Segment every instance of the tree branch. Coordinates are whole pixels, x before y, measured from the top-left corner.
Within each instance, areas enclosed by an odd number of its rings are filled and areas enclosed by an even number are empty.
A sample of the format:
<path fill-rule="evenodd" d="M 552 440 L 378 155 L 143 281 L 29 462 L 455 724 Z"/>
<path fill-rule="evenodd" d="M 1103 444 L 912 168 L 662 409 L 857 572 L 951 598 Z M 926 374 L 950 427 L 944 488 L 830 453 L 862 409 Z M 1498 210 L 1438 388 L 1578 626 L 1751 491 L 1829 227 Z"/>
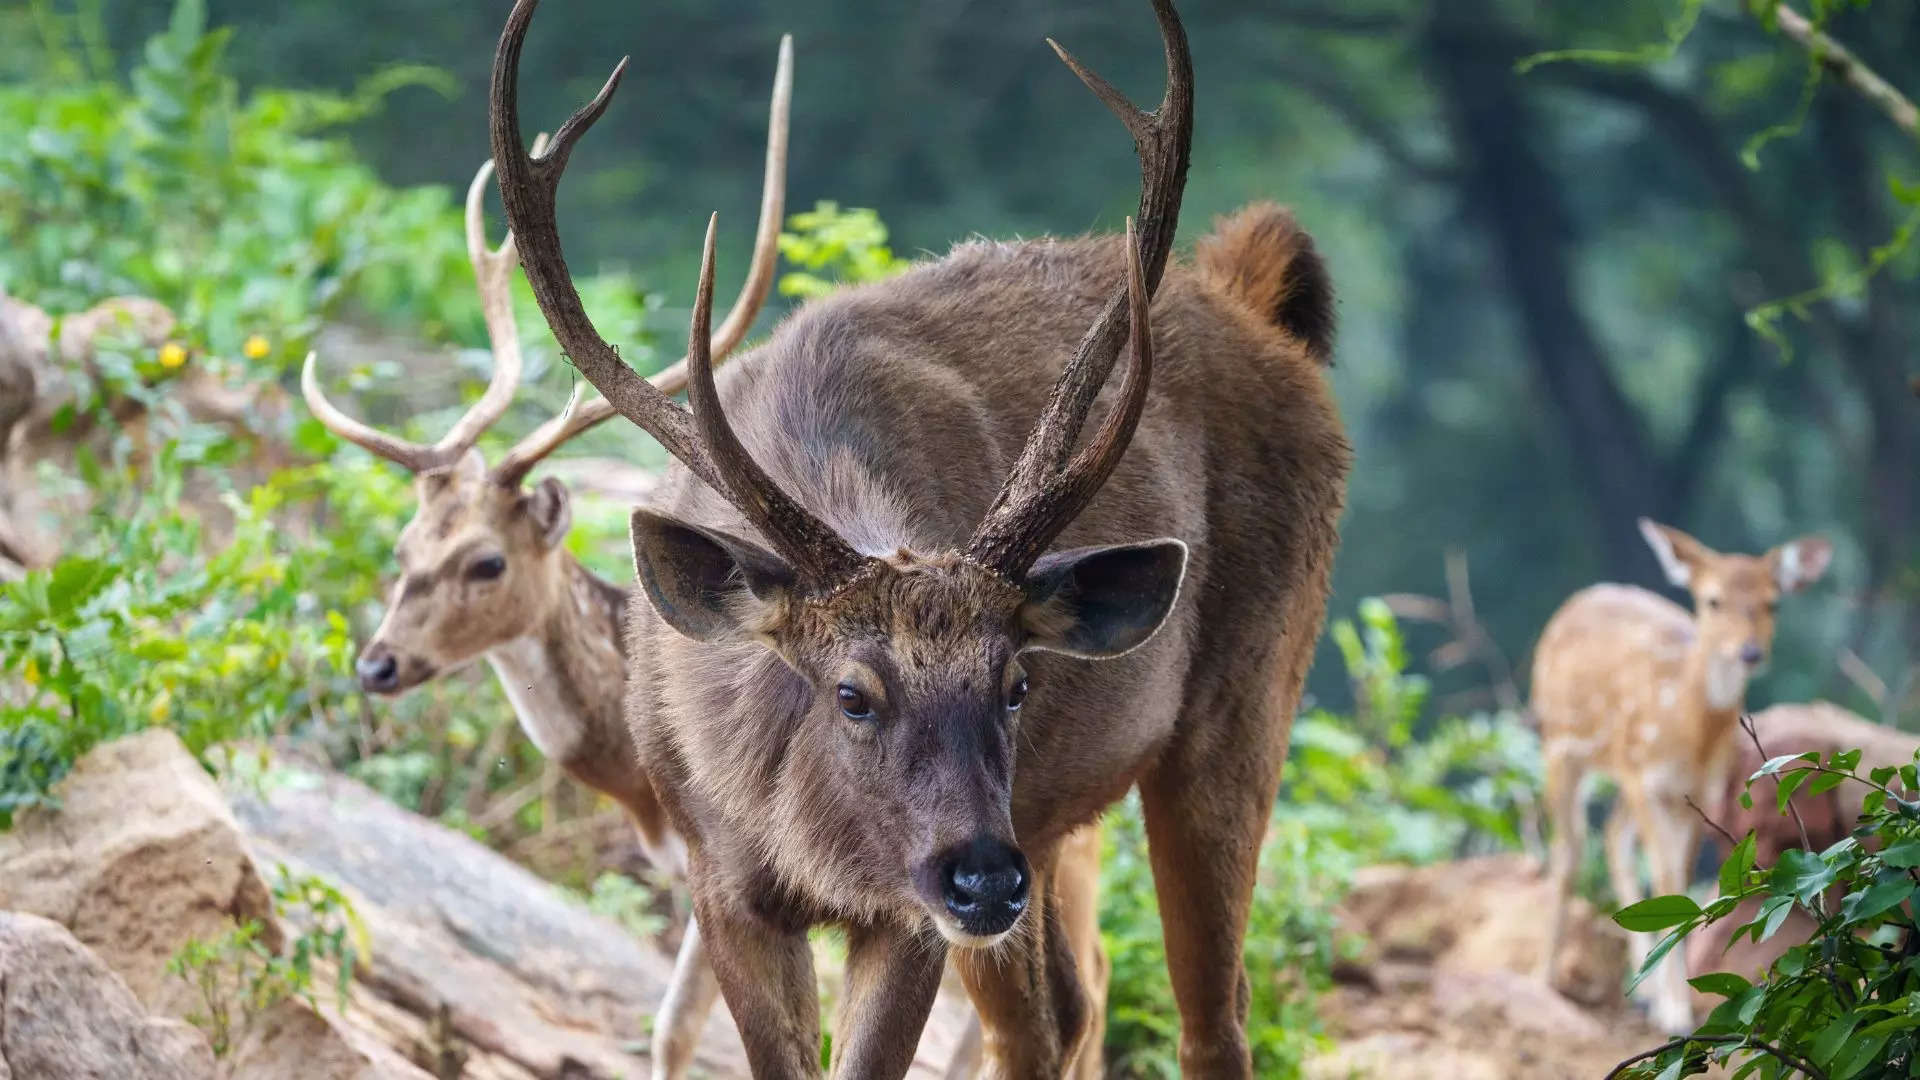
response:
<path fill-rule="evenodd" d="M 1865 97 L 1882 111 L 1909 136 L 1920 139 L 1920 107 L 1859 60 L 1852 52 L 1819 29 L 1786 3 L 1775 5 L 1774 15 L 1781 32 L 1811 53 L 1824 70 Z"/>
<path fill-rule="evenodd" d="M 1613 1080 L 1624 1075 L 1625 1070 L 1638 1063 L 1655 1057 L 1672 1049 L 1680 1049 L 1696 1043 L 1722 1045 L 1733 1043 L 1768 1054 L 1790 1067 L 1817 1080 L 1828 1080 L 1826 1074 L 1810 1062 L 1795 1056 L 1784 1050 L 1746 1035 L 1694 1035 L 1677 1038 L 1669 1042 L 1621 1061 L 1607 1074 L 1604 1080 Z"/>

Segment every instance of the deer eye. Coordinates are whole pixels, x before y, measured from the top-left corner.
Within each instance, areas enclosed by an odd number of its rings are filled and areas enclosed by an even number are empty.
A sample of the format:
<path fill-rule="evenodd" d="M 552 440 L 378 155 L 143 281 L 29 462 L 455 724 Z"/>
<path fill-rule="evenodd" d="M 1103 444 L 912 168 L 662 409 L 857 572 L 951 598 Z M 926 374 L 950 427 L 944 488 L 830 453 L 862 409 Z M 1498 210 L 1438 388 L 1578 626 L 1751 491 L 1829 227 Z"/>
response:
<path fill-rule="evenodd" d="M 1026 677 L 1022 677 L 1011 687 L 1008 693 L 1006 707 L 1010 712 L 1019 710 L 1027 696 L 1029 689 L 1029 684 Z"/>
<path fill-rule="evenodd" d="M 503 555 L 492 555 L 477 560 L 470 565 L 467 571 L 467 577 L 472 580 L 491 580 L 499 578 L 505 571 L 507 563 Z"/>
<path fill-rule="evenodd" d="M 868 720 L 873 718 L 874 713 L 865 695 L 850 685 L 842 683 L 837 689 L 837 700 L 843 715 L 852 720 Z"/>

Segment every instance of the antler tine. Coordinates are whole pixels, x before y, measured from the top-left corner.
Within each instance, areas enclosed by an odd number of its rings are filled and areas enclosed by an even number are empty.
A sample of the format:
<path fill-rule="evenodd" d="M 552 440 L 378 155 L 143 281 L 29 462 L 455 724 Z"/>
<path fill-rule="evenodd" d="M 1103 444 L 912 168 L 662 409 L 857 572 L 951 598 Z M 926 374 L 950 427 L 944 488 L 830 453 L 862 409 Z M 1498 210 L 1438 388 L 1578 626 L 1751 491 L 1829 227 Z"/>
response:
<path fill-rule="evenodd" d="M 739 441 L 722 411 L 713 377 L 709 333 L 714 282 L 714 265 L 717 213 L 710 218 L 703 251 L 702 266 L 690 330 L 687 360 L 689 402 L 696 427 L 714 468 L 726 485 L 719 490 L 764 534 L 771 545 L 794 566 L 808 586 L 820 590 L 859 572 L 868 560 L 850 547 L 828 526 L 787 496 L 757 464 Z"/>
<path fill-rule="evenodd" d="M 1138 109 L 1101 77 L 1085 68 L 1056 44 L 1054 49 L 1085 84 L 1121 118 L 1133 135 L 1142 173 L 1138 224 L 1128 226 L 1129 279 L 1108 302 L 1058 378 L 1018 460 L 968 546 L 968 556 L 1017 580 L 1052 540 L 1086 506 L 1123 453 L 1138 418 L 1150 376 L 1150 342 L 1140 342 L 1148 321 L 1136 300 L 1150 300 L 1169 257 L 1190 158 L 1193 108 L 1191 56 L 1184 30 L 1170 0 L 1153 0 L 1166 52 L 1167 87 L 1160 106 L 1150 114 Z M 1131 329 L 1136 353 L 1120 402 L 1085 451 L 1068 461 L 1087 416 Z M 1132 281 L 1136 262 L 1141 286 L 1138 298 Z"/>
<path fill-rule="evenodd" d="M 712 340 L 711 349 L 715 364 L 721 361 L 739 345 L 770 294 L 779 255 L 778 240 L 784 215 L 792 85 L 792 35 L 782 35 L 770 108 L 765 174 L 755 246 L 748 273 L 738 298 Z M 518 485 L 535 465 L 568 441 L 618 413 L 603 397 L 577 407 L 577 392 L 564 413 L 544 423 L 510 450 L 493 471 L 496 481 L 510 487 Z M 671 398 L 687 389 L 687 361 L 685 357 L 648 379 L 665 395 Z M 533 154 L 540 155 L 545 139 L 544 135 L 536 137 Z"/>
<path fill-rule="evenodd" d="M 493 367 L 487 390 L 433 448 L 449 462 L 464 454 L 483 432 L 506 413 L 516 393 L 524 367 L 511 298 L 512 271 L 519 261 L 514 236 L 510 230 L 497 249 L 489 250 L 485 237 L 484 197 L 495 167 L 491 160 L 482 163 L 469 186 L 465 206 L 466 240 L 488 335 Z M 535 139 L 536 154 L 545 139 L 544 133 Z"/>
<path fill-rule="evenodd" d="M 445 464 L 435 447 L 413 442 L 380 430 L 348 416 L 328 400 L 320 388 L 317 376 L 317 353 L 310 351 L 304 361 L 301 380 L 302 394 L 311 412 L 329 430 L 339 437 L 414 472 L 422 472 Z"/>
<path fill-rule="evenodd" d="M 517 0 L 504 28 L 495 56 L 490 89 L 490 135 L 504 208 L 517 239 L 521 261 L 540 308 L 565 353 L 615 410 L 648 433 L 716 490 L 725 490 L 697 442 L 690 414 L 626 364 L 598 332 L 586 312 L 566 266 L 555 216 L 556 189 L 574 144 L 604 112 L 629 62 L 624 57 L 595 98 L 564 122 L 544 154 L 534 158 L 524 151 L 517 111 L 517 76 L 522 47 L 538 0 Z"/>

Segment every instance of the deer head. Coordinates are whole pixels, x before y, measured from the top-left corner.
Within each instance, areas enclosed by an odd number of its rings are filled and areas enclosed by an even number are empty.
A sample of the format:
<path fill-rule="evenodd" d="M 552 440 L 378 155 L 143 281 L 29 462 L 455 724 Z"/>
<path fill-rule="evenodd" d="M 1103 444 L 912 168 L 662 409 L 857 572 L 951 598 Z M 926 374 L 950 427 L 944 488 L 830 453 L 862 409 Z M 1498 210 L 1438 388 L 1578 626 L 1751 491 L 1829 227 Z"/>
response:
<path fill-rule="evenodd" d="M 491 85 L 491 130 L 505 207 L 541 310 L 574 363 L 618 411 L 657 439 L 697 477 L 737 508 L 758 536 L 734 535 L 643 508 L 633 514 L 632 537 L 639 582 L 662 620 L 681 635 L 722 649 L 764 649 L 761 660 L 799 676 L 760 680 L 758 685 L 804 688 L 804 698 L 780 703 L 796 724 L 781 770 L 792 784 L 859 800 L 860 814 L 840 846 L 860 849 L 853 863 L 869 867 L 954 943 L 984 947 L 1012 930 L 1027 904 L 1028 869 L 1012 828 L 1010 806 L 1017 734 L 1030 691 L 1040 701 L 1050 689 L 1029 681 L 1027 659 L 1045 651 L 1089 660 L 1119 656 L 1147 642 L 1173 608 L 1185 564 L 1186 546 L 1175 538 L 1044 554 L 1116 467 L 1141 416 L 1153 364 L 1148 304 L 1168 259 L 1189 157 L 1192 75 L 1185 34 L 1169 0 L 1153 0 L 1167 54 L 1168 86 L 1158 110 L 1145 113 L 1055 45 L 1064 62 L 1127 124 L 1142 162 L 1139 226 L 1128 223 L 1126 276 L 1065 367 L 996 499 L 969 541 L 953 551 L 861 551 L 780 488 L 746 451 L 720 407 L 706 345 L 713 279 L 714 223 L 709 224 L 689 347 L 689 407 L 680 406 L 633 374 L 594 328 L 567 274 L 554 215 L 557 184 L 576 142 L 606 108 L 625 68 L 624 59 L 597 96 L 564 124 L 545 153 L 523 151 L 515 92 L 520 52 L 537 0 L 519 0 L 502 35 Z M 1095 397 L 1129 339 L 1133 345 L 1117 403 L 1082 447 L 1074 450 Z"/>
<path fill-rule="evenodd" d="M 1759 556 L 1718 553 L 1682 531 L 1641 518 L 1638 524 L 1672 585 L 1686 589 L 1693 595 L 1696 633 L 1695 648 L 1705 661 L 1708 703 L 1715 708 L 1732 708 L 1742 700 L 1748 680 L 1762 669 L 1768 659 L 1775 630 L 1776 605 L 1781 594 L 1796 592 L 1823 576 L 1831 560 L 1831 544 L 1820 537 L 1804 537 L 1779 546 Z"/>
<path fill-rule="evenodd" d="M 565 442 L 616 414 L 605 398 L 579 403 L 577 389 L 564 412 L 538 427 L 489 469 L 473 446 L 480 434 L 504 414 L 518 386 L 522 363 L 509 289 L 519 250 L 511 232 L 497 249 L 487 250 L 482 202 L 494 166 L 482 165 L 468 189 L 465 219 L 469 254 L 478 284 L 495 367 L 487 391 L 441 440 L 429 446 L 409 442 L 348 417 L 328 401 L 318 386 L 314 355 L 307 358 L 301 386 L 312 412 L 335 434 L 416 473 L 417 512 L 400 534 L 395 553 L 400 571 L 384 619 L 355 662 L 362 689 L 381 694 L 398 694 L 541 626 L 555 604 L 568 601 L 569 562 L 562 544 L 571 522 L 568 490 L 551 476 L 528 488 L 523 483 L 531 469 Z M 774 279 L 783 211 L 792 61 L 790 38 L 782 38 L 771 106 L 765 178 L 754 254 L 741 294 L 720 329 L 701 345 L 709 355 L 724 356 L 740 343 L 763 305 Z M 688 363 L 685 357 L 649 382 L 663 395 L 684 390 Z"/>

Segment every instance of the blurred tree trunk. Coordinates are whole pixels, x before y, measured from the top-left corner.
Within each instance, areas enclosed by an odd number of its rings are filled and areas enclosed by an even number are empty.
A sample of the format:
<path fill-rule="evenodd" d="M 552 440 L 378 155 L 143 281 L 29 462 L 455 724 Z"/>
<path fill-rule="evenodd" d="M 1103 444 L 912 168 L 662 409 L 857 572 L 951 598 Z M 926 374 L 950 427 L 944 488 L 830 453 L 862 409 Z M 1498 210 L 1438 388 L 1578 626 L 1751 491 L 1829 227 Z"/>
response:
<path fill-rule="evenodd" d="M 1872 584 L 1888 603 L 1907 601 L 1903 632 L 1909 654 L 1920 648 L 1920 606 L 1895 594 L 1907 563 L 1916 558 L 1915 514 L 1920 501 L 1920 416 L 1907 389 L 1907 365 L 1915 347 L 1903 316 L 1914 301 L 1894 275 L 1881 272 L 1868 281 L 1860 314 L 1843 325 L 1841 359 L 1852 370 L 1870 420 L 1864 478 L 1870 526 L 1865 532 Z M 1834 178 L 1832 205 L 1842 234 L 1857 258 L 1887 241 L 1895 227 L 1884 210 L 1887 192 L 1864 128 L 1882 121 L 1854 99 L 1828 94 L 1821 99 L 1817 113 L 1819 146 Z"/>
<path fill-rule="evenodd" d="M 1576 239 L 1559 183 L 1541 158 L 1531 112 L 1521 98 L 1512 64 L 1519 54 L 1511 35 L 1502 32 L 1486 0 L 1455 0 L 1427 26 L 1420 50 L 1460 158 L 1460 193 L 1468 211 L 1480 223 L 1519 318 L 1529 362 L 1571 449 L 1578 485 L 1587 495 L 1592 527 L 1600 537 L 1608 574 L 1628 580 L 1644 577 L 1647 565 L 1634 526 L 1640 515 L 1672 516 L 1663 496 L 1672 489 L 1641 420 L 1610 372 L 1603 350 L 1575 299 L 1570 254 Z"/>

